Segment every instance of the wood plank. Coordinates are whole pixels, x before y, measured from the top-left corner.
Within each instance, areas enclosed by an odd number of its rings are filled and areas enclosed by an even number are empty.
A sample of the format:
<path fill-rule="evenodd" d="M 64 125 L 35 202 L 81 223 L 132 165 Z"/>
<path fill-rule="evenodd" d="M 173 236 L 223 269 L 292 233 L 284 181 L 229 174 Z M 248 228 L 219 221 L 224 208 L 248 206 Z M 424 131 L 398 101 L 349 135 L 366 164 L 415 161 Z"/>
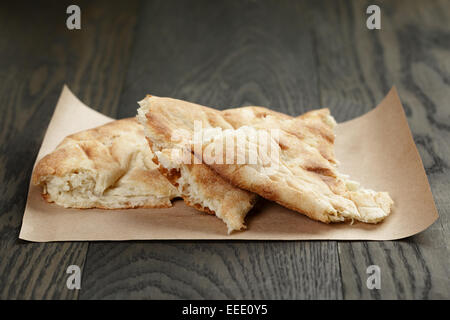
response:
<path fill-rule="evenodd" d="M 450 30 L 449 25 L 450 3 L 446 1 L 398 1 L 380 4 L 382 15 L 382 30 L 369 30 L 365 27 L 367 6 L 374 1 L 354 2 L 341 1 L 319 5 L 314 9 L 314 36 L 316 40 L 319 70 L 319 82 L 322 105 L 330 108 L 339 121 L 347 120 L 370 110 L 382 99 L 392 85 L 396 85 L 405 107 L 412 132 L 423 160 L 441 218 L 423 233 L 400 241 L 372 242 L 339 242 L 339 254 L 345 299 L 368 299 L 372 298 L 401 299 L 448 298 L 450 293 L 450 281 L 448 265 L 450 261 L 449 246 L 449 218 L 450 206 L 448 195 L 450 190 L 449 177 L 449 110 L 448 106 L 449 92 Z M 381 290 L 368 290 L 366 286 L 366 268 L 373 263 L 381 267 Z"/>
<path fill-rule="evenodd" d="M 224 107 L 257 104 L 263 105 L 292 114 L 298 114 L 319 104 L 313 43 L 305 14 L 306 2 L 267 1 L 263 3 L 251 1 L 230 1 L 216 2 L 204 1 L 186 2 L 157 1 L 144 3 L 138 23 L 132 59 L 121 99 L 120 117 L 136 115 L 136 101 L 148 93 L 184 99 L 207 105 Z M 276 242 L 152 241 L 151 242 L 93 243 L 89 249 L 81 298 L 144 298 L 163 299 L 167 298 L 254 299 L 310 299 L 314 298 L 331 299 L 341 297 L 341 285 L 336 242 Z"/>
<path fill-rule="evenodd" d="M 115 115 L 131 47 L 138 1 L 122 3 L 78 1 L 82 14 L 82 30 L 69 32 L 65 24 L 67 6 L 72 3 L 68 1 L 41 1 L 37 3 L 15 1 L 11 3 L 1 3 L 0 15 L 0 114 L 0 175 L 2 182 L 0 188 L 0 299 L 72 299 L 77 298 L 79 292 L 66 289 L 66 267 L 74 263 L 83 268 L 88 247 L 88 242 L 46 243 L 29 243 L 17 239 L 20 227 L 33 163 L 63 84 L 67 83 L 77 96 L 108 115 Z"/>
<path fill-rule="evenodd" d="M 279 242 L 267 241 L 263 242 L 189 241 L 152 241 L 150 242 L 91 243 L 89 250 L 80 296 L 81 299 L 291 299 L 336 298 L 340 291 L 336 284 L 339 274 L 335 267 L 339 265 L 337 258 L 335 242 Z"/>

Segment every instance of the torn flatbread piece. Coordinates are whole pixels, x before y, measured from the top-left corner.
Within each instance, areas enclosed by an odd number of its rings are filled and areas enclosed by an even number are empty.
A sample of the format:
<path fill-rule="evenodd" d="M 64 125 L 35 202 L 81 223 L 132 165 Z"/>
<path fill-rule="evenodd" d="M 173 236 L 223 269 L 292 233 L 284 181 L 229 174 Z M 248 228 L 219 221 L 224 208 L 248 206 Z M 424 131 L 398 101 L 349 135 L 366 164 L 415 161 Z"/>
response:
<path fill-rule="evenodd" d="M 355 220 L 368 223 L 378 223 L 390 214 L 393 201 L 387 192 L 378 192 L 360 187 L 358 182 L 350 180 L 349 176 L 339 173 L 336 167 L 338 163 L 334 153 L 334 130 L 336 123 L 328 109 L 321 109 L 308 112 L 296 118 L 287 119 L 286 116 L 261 107 L 246 107 L 224 111 L 224 118 L 235 128 L 241 128 L 244 124 L 258 130 L 279 129 L 280 135 L 277 143 L 279 147 L 278 170 L 272 174 L 263 175 L 265 171 L 248 165 L 235 168 L 212 164 L 216 171 L 237 184 L 253 185 L 252 191 L 259 194 L 264 193 L 266 197 L 294 210 L 301 212 L 314 219 L 324 222 L 338 222 L 346 220 Z M 244 182 L 243 174 L 254 176 L 259 182 Z M 277 190 L 274 195 L 271 189 L 285 185 L 281 192 Z M 244 123 L 242 114 L 246 114 Z M 254 169 L 260 174 L 254 175 Z"/>
<path fill-rule="evenodd" d="M 214 214 L 226 224 L 229 232 L 245 229 L 245 217 L 257 201 L 258 195 L 234 186 L 215 172 L 213 169 L 195 159 L 193 153 L 182 148 L 173 140 L 177 135 L 175 131 L 176 127 L 166 129 L 164 125 L 160 127 L 147 124 L 147 107 L 151 106 L 147 104 L 149 97 L 138 103 L 142 106 L 138 111 L 138 118 L 146 129 L 146 135 L 150 146 L 155 155 L 154 162 L 158 164 L 161 171 L 167 178 L 179 191 L 186 204 L 206 213 Z"/>
<path fill-rule="evenodd" d="M 195 164 L 191 153 L 191 164 L 187 164 L 183 162 L 178 149 L 164 149 L 161 151 L 155 151 L 155 163 L 160 164 L 160 170 L 179 191 L 186 204 L 209 214 L 214 214 L 219 218 L 224 221 L 228 229 L 228 233 L 237 230 L 242 230 L 246 228 L 244 219 L 254 205 L 257 199 L 257 195 L 241 189 L 234 186 L 225 180 L 213 170 L 204 164 Z"/>
<path fill-rule="evenodd" d="M 149 208 L 172 207 L 172 198 L 179 197 L 179 193 L 159 171 L 157 166 L 152 161 L 153 155 L 147 144 L 142 126 L 138 122 L 135 118 L 114 121 L 99 127 L 74 134 L 67 137 L 60 143 L 54 151 L 41 159 L 35 167 L 32 177 L 32 182 L 36 185 L 41 185 L 43 189 L 42 193 L 45 200 L 64 207 L 79 208 L 97 208 L 108 209 L 131 208 Z"/>
<path fill-rule="evenodd" d="M 193 150 L 195 157 L 206 163 L 207 158 L 221 159 L 214 152 L 216 146 L 222 146 L 222 156 L 228 159 L 229 154 L 234 154 L 234 161 L 208 161 L 207 165 L 228 181 L 236 186 L 258 194 L 263 197 L 306 215 L 311 218 L 326 223 L 353 220 L 369 223 L 378 223 L 390 214 L 393 202 L 388 193 L 364 189 L 344 175 L 338 172 L 336 168 L 337 161 L 334 155 L 334 128 L 336 123 L 327 109 L 314 110 L 295 119 L 261 107 L 249 107 L 220 111 L 195 104 L 169 98 L 147 97 L 145 101 L 145 108 L 141 108 L 141 121 L 146 124 L 147 133 L 153 141 L 163 147 L 173 147 L 174 143 L 167 142 L 174 133 L 184 129 L 185 135 L 175 143 L 176 147 Z M 253 138 L 255 133 L 266 132 L 270 140 L 269 149 L 279 156 L 268 161 L 258 152 L 261 148 L 261 144 Z M 195 138 L 195 127 L 200 125 L 205 130 L 221 129 L 221 134 L 201 134 L 201 144 Z M 237 158 L 242 152 L 246 160 L 242 163 Z M 271 130 L 277 130 L 278 134 L 276 138 L 272 138 Z M 256 162 L 248 160 L 256 154 Z"/>

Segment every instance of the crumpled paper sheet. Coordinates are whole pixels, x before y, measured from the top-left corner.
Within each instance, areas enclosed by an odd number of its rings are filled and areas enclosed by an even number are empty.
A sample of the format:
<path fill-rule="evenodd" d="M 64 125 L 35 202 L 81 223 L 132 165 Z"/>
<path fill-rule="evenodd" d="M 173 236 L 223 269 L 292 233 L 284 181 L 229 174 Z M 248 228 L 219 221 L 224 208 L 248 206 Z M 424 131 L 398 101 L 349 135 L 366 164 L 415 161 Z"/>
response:
<path fill-rule="evenodd" d="M 379 191 L 388 191 L 395 202 L 391 215 L 381 223 L 376 225 L 360 223 L 322 224 L 262 198 L 246 218 L 248 230 L 227 235 L 226 225 L 214 216 L 202 213 L 185 205 L 182 200 L 175 201 L 173 208 L 157 209 L 103 210 L 99 209 L 66 209 L 42 200 L 39 187 L 30 185 L 22 226 L 19 237 L 25 240 L 40 242 L 54 241 L 103 240 L 207 239 L 288 240 L 389 240 L 407 237 L 423 231 L 438 218 L 437 212 L 422 162 L 413 140 L 397 91 L 394 87 L 376 108 L 364 115 L 337 126 L 336 155 L 341 164 L 339 170 L 359 182 L 365 187 Z M 113 120 L 89 108 L 76 98 L 65 85 L 62 92 L 44 138 L 36 162 L 46 154 L 51 152 L 67 135 L 103 124 Z"/>

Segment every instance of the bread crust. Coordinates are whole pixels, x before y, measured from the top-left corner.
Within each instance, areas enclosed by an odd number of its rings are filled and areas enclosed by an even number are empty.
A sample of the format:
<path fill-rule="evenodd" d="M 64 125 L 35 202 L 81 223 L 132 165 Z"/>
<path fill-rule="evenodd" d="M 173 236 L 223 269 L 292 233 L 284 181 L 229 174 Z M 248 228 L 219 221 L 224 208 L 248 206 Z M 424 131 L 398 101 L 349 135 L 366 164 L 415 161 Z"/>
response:
<path fill-rule="evenodd" d="M 187 128 L 192 124 L 192 130 L 194 124 L 184 120 L 183 117 L 177 118 L 172 118 L 173 122 L 164 120 L 172 115 L 164 113 L 164 107 L 159 109 L 157 113 L 150 113 L 144 116 L 145 101 L 153 97 L 148 96 L 141 104 L 141 108 L 138 111 L 138 117 L 146 129 L 147 140 L 155 156 L 153 160 L 159 167 L 161 172 L 179 191 L 186 204 L 208 214 L 214 214 L 225 222 L 229 232 L 245 229 L 245 217 L 257 201 L 258 196 L 254 193 L 236 187 L 205 164 L 201 163 L 195 164 L 193 154 L 189 152 L 190 163 L 184 163 L 180 156 L 177 156 L 172 139 L 175 127 Z M 226 121 L 213 109 L 205 108 L 202 115 L 198 114 L 195 119 L 199 121 L 205 121 L 209 124 L 227 126 Z M 169 105 L 173 101 L 168 101 Z"/>
<path fill-rule="evenodd" d="M 147 97 L 141 104 L 140 114 L 141 122 L 145 123 L 147 135 L 151 141 L 163 148 L 175 147 L 196 150 L 193 144 L 194 120 L 201 121 L 203 128 L 220 128 L 228 131 L 231 135 L 244 128 L 255 130 L 264 130 L 277 129 L 281 131 L 276 148 L 279 153 L 278 170 L 269 174 L 263 164 L 226 164 L 208 163 L 209 167 L 237 187 L 256 193 L 265 198 L 308 216 L 312 219 L 326 223 L 354 220 L 370 223 L 378 223 L 390 214 L 393 201 L 386 192 L 378 192 L 361 188 L 346 176 L 338 172 L 336 167 L 337 163 L 334 152 L 334 132 L 335 122 L 328 109 L 314 110 L 296 118 L 281 114 L 262 107 L 247 107 L 220 111 L 184 101 L 167 98 Z M 204 159 L 205 151 L 209 145 L 215 143 L 224 144 L 223 135 L 203 141 L 202 150 L 193 152 L 198 159 Z M 186 131 L 185 139 L 175 142 L 169 140 L 175 131 L 181 129 Z M 245 152 L 250 152 L 246 144 Z"/>
<path fill-rule="evenodd" d="M 160 173 L 157 167 L 151 160 L 153 155 L 147 145 L 143 128 L 134 117 L 110 122 L 102 126 L 70 135 L 61 142 L 53 152 L 43 157 L 37 164 L 32 175 L 32 184 L 43 186 L 43 195 L 45 200 L 65 207 L 84 208 L 120 209 L 141 207 L 146 208 L 171 207 L 171 200 L 179 195 L 177 191 Z"/>

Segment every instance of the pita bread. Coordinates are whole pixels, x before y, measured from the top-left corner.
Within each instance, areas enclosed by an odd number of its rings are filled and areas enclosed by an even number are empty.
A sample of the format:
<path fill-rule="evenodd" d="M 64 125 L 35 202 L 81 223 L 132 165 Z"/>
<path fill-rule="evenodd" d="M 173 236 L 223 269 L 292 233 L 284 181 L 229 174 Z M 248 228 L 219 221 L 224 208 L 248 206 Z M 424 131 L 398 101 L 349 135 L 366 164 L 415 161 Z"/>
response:
<path fill-rule="evenodd" d="M 229 234 L 235 230 L 241 230 L 246 228 L 244 222 L 245 217 L 257 201 L 257 195 L 242 189 L 236 187 L 231 184 L 206 165 L 200 162 L 198 163 L 191 152 L 183 153 L 183 149 L 178 147 L 172 140 L 171 133 L 175 134 L 174 130 L 167 128 L 160 122 L 161 127 L 147 126 L 145 113 L 146 114 L 148 98 L 138 103 L 142 106 L 138 111 L 138 117 L 146 129 L 146 134 L 151 148 L 155 155 L 154 160 L 159 166 L 160 170 L 179 191 L 186 204 L 206 213 L 213 214 L 224 221 L 227 226 Z M 154 134 L 154 129 L 158 130 L 158 134 Z"/>
<path fill-rule="evenodd" d="M 368 223 L 376 223 L 381 221 L 390 213 L 393 202 L 387 193 L 361 188 L 358 184 L 337 171 L 333 147 L 335 122 L 327 109 L 312 111 L 297 118 L 292 118 L 261 107 L 246 107 L 222 112 L 195 104 L 169 98 L 147 97 L 145 101 L 145 108 L 141 108 L 141 122 L 146 124 L 146 135 L 156 144 L 163 148 L 175 147 L 194 151 L 195 157 L 204 161 L 211 156 L 218 156 L 212 151 L 212 146 L 222 146 L 224 155 L 240 153 L 235 151 L 238 145 L 243 149 L 247 162 L 241 163 L 235 157 L 232 165 L 223 159 L 221 163 L 209 161 L 208 166 L 236 186 L 258 194 L 263 197 L 306 215 L 311 218 L 325 223 L 357 220 Z M 256 151 L 260 150 L 261 144 L 249 135 L 257 131 L 266 132 L 270 140 L 270 149 L 280 156 L 268 163 L 258 152 L 256 162 L 251 164 L 248 160 L 255 152 L 253 147 L 256 143 Z M 223 129 L 222 134 L 201 135 L 200 148 L 194 136 L 196 122 L 204 129 Z M 185 131 L 183 139 L 171 142 L 171 137 L 179 135 L 180 129 Z M 279 136 L 275 141 L 269 133 L 271 129 L 279 130 Z M 238 139 L 242 133 L 246 138 L 243 144 Z M 227 141 L 235 142 L 230 146 Z"/>
<path fill-rule="evenodd" d="M 214 214 L 219 218 L 224 221 L 227 226 L 229 234 L 235 230 L 241 230 L 246 228 L 244 221 L 246 215 L 255 204 L 257 199 L 257 195 L 233 186 L 210 168 L 203 164 L 194 164 L 192 153 L 191 156 L 191 164 L 184 164 L 178 149 L 164 149 L 161 151 L 155 151 L 156 158 L 154 161 L 160 165 L 160 170 L 179 191 L 186 204 L 209 214 Z"/>
<path fill-rule="evenodd" d="M 159 171 L 152 159 L 154 155 L 148 147 L 143 128 L 135 118 L 112 121 L 105 125 L 71 135 L 65 138 L 52 153 L 48 154 L 38 162 L 32 176 L 32 183 L 43 186 L 43 196 L 46 201 L 53 202 L 63 207 L 82 208 L 96 208 L 111 209 L 143 207 L 148 208 L 171 207 L 171 199 L 179 196 L 178 192 Z"/>

